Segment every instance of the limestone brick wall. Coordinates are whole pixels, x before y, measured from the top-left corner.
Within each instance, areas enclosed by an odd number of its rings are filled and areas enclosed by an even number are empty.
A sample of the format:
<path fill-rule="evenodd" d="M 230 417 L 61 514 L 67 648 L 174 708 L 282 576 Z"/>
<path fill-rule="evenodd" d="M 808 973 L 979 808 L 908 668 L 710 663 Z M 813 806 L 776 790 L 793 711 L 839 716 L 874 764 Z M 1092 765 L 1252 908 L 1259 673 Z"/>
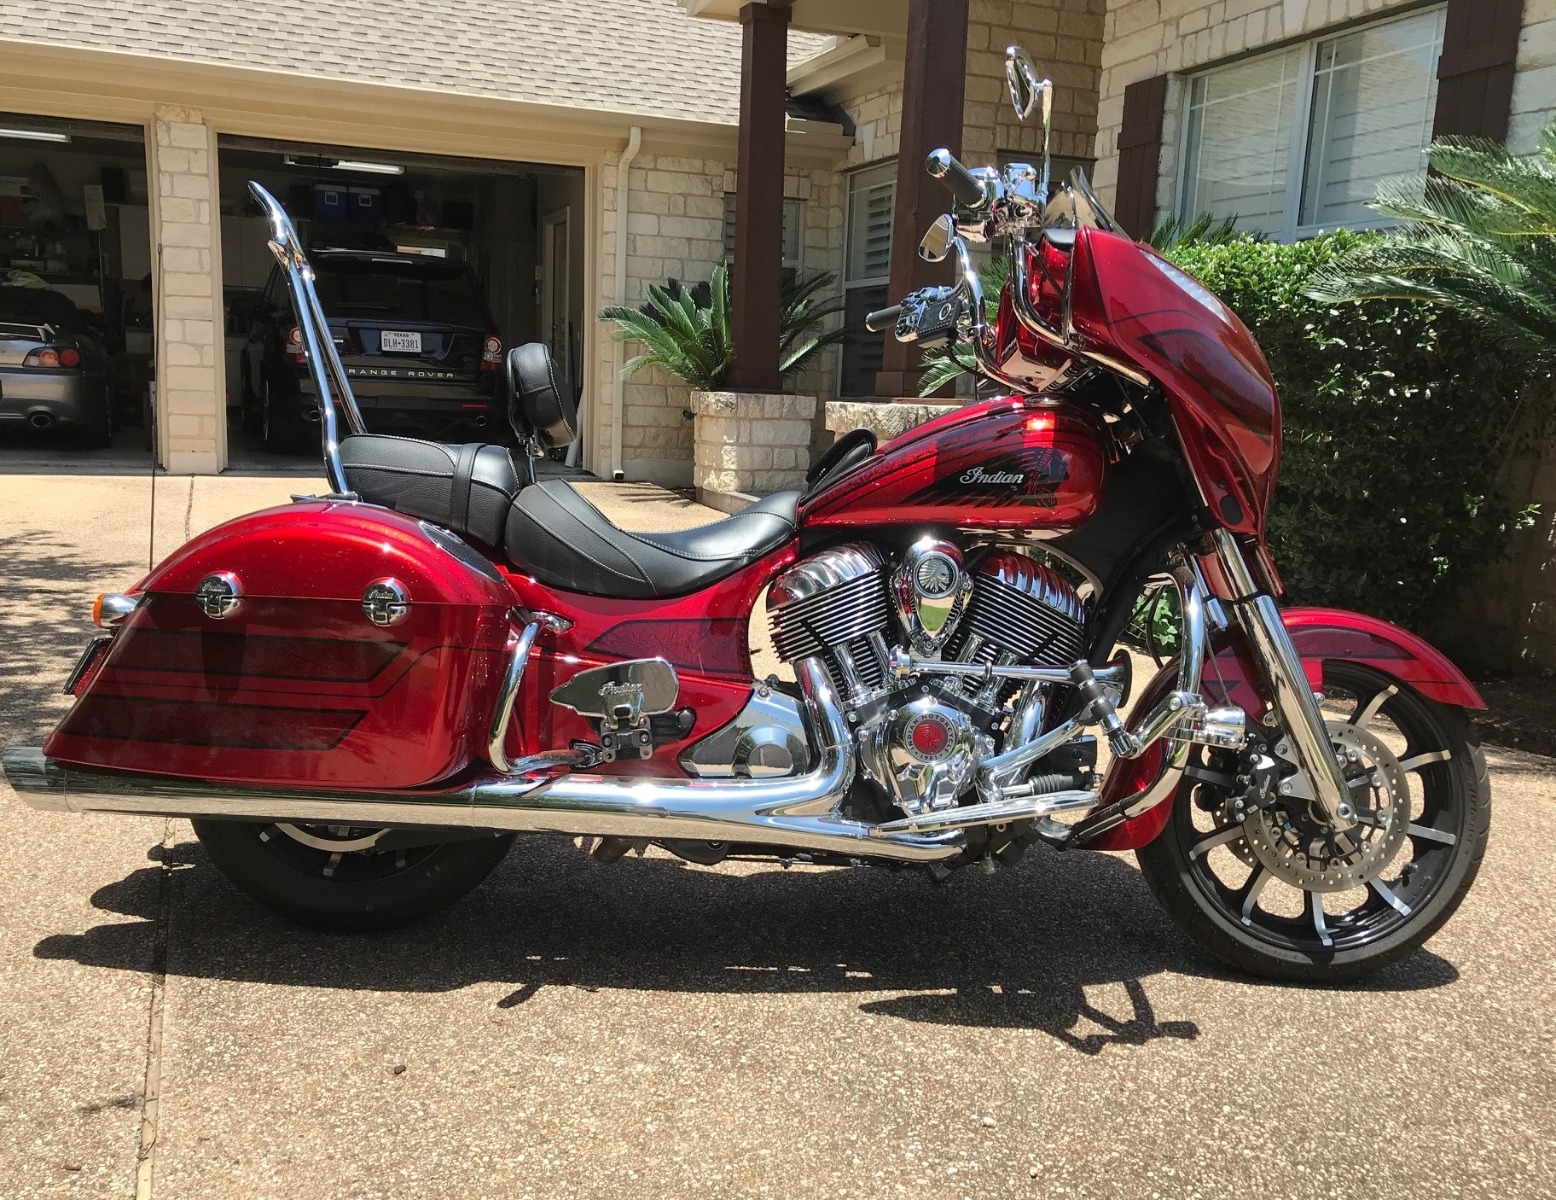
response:
<path fill-rule="evenodd" d="M 1185 74 L 1250 51 L 1319 34 L 1337 25 L 1409 7 L 1408 0 L 1112 0 L 1104 25 L 1098 117 L 1096 185 L 1103 200 L 1111 204 L 1117 180 L 1117 137 L 1122 124 L 1124 90 L 1129 83 L 1170 71 L 1157 190 L 1158 211 L 1170 211 L 1175 204 L 1186 93 Z M 1556 0 L 1525 0 L 1525 29 L 1521 39 L 1515 79 L 1509 145 L 1521 152 L 1533 149 L 1539 129 L 1556 115 Z"/>
<path fill-rule="evenodd" d="M 808 445 L 817 404 L 815 396 L 724 392 L 692 392 L 689 400 L 696 415 L 695 454 L 695 482 L 700 500 L 732 512 L 743 506 L 749 497 L 802 487 L 809 462 Z"/>
<path fill-rule="evenodd" d="M 649 287 L 673 277 L 691 285 L 706 280 L 723 257 L 724 195 L 739 185 L 732 165 L 720 160 L 641 153 L 630 165 L 625 235 L 627 239 L 626 301 L 641 304 Z M 692 483 L 693 435 L 688 387 L 664 371 L 650 367 L 623 387 L 622 458 L 626 476 L 681 487 Z M 803 201 L 803 269 L 838 271 L 843 217 L 838 198 L 838 171 L 805 167 L 786 173 L 785 195 Z M 614 296 L 617 177 L 615 166 L 607 164 L 602 177 L 604 197 L 601 250 L 604 296 Z M 835 358 L 829 353 L 793 380 L 795 389 L 813 393 L 835 377 Z M 602 329 L 600 379 L 610 381 L 616 368 L 616 347 Z M 601 429 L 609 428 L 609 397 L 601 397 Z M 601 441 L 598 453 L 608 457 L 609 447 Z M 640 351 L 629 342 L 627 356 Z"/>
<path fill-rule="evenodd" d="M 1556 117 L 1556 0 L 1524 0 L 1523 29 L 1520 40 L 1512 100 L 1508 144 L 1515 153 L 1528 153 L 1537 149 L 1539 132 Z"/>
<path fill-rule="evenodd" d="M 1035 158 L 1042 140 L 1038 121 L 1019 123 L 1009 101 L 1004 72 L 1005 47 L 1016 42 L 1024 47 L 1040 71 L 1055 82 L 1051 151 L 1055 155 L 1087 159 L 1093 157 L 1097 125 L 1097 101 L 1107 0 L 971 0 L 968 33 L 968 68 L 964 105 L 963 160 L 969 163 L 992 163 L 999 152 L 1028 152 Z"/>
<path fill-rule="evenodd" d="M 215 134 L 197 111 L 167 107 L 157 109 L 152 123 L 151 162 L 155 182 L 154 217 L 156 278 L 157 368 L 161 456 L 164 465 L 173 472 L 211 473 L 220 468 L 225 436 L 222 326 L 220 320 L 220 275 Z"/>

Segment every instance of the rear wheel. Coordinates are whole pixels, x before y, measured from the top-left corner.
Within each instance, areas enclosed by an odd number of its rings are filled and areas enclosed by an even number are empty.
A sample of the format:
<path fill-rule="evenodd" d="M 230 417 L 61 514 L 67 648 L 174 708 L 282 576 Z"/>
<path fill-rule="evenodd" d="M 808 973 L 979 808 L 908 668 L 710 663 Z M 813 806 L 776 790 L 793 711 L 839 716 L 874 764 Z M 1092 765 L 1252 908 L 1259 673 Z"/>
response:
<path fill-rule="evenodd" d="M 1432 702 L 1371 668 L 1326 662 L 1324 713 L 1336 753 L 1344 759 L 1356 821 L 1351 828 L 1332 832 L 1317 820 L 1307 801 L 1280 795 L 1279 730 L 1254 751 L 1212 753 L 1180 788 L 1165 831 L 1136 854 L 1145 880 L 1172 918 L 1202 946 L 1234 966 L 1274 979 L 1313 983 L 1351 980 L 1410 954 L 1456 911 L 1476 874 L 1489 837 L 1490 801 L 1486 763 L 1465 712 Z"/>
<path fill-rule="evenodd" d="M 303 438 L 303 422 L 296 415 L 280 412 L 267 379 L 262 385 L 262 395 L 260 409 L 260 430 L 265 451 L 274 454 L 287 454 L 299 452 Z"/>
<path fill-rule="evenodd" d="M 195 819 L 194 830 L 213 862 L 234 885 L 256 900 L 295 922 L 328 931 L 353 932 L 394 928 L 424 917 L 459 899 L 480 884 L 501 861 L 512 843 L 512 834 L 414 846 L 385 845 L 388 830 L 337 825 L 304 825 Z"/>

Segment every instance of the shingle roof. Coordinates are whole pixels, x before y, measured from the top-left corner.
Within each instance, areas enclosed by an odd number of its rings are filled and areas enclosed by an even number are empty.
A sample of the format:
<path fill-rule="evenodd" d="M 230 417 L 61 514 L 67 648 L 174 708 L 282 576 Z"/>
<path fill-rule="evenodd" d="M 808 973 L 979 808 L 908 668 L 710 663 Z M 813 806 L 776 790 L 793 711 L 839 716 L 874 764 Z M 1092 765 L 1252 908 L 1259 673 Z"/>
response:
<path fill-rule="evenodd" d="M 690 17 L 674 0 L 317 0 L 9 0 L 5 36 L 67 46 L 97 48 L 562 105 L 733 124 L 738 120 L 741 33 L 738 24 Z M 818 53 L 828 42 L 818 35 L 790 32 L 790 65 Z"/>

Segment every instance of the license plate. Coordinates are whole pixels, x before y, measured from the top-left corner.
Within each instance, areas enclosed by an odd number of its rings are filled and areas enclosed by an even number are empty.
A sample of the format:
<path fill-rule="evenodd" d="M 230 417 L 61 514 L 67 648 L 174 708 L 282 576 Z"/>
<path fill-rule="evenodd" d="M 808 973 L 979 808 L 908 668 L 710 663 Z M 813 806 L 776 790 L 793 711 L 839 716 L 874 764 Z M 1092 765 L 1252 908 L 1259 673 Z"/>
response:
<path fill-rule="evenodd" d="M 384 330 L 380 333 L 380 351 L 391 352 L 422 353 L 422 336 L 420 332 L 408 332 Z"/>

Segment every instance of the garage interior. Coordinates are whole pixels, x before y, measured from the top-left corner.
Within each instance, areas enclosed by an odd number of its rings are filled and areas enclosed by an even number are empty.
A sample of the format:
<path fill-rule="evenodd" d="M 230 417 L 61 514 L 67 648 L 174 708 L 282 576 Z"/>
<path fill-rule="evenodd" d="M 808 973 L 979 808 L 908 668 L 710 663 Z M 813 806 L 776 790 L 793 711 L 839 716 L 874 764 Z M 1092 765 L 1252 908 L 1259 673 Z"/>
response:
<path fill-rule="evenodd" d="M 278 465 L 282 456 L 266 452 L 252 417 L 246 426 L 242 416 L 245 389 L 244 346 L 259 328 L 249 315 L 264 293 L 274 265 L 265 224 L 247 184 L 256 179 L 283 204 L 309 249 L 330 247 L 422 256 L 449 264 L 469 264 L 505 350 L 536 339 L 551 346 L 561 385 L 578 395 L 589 325 L 585 318 L 585 196 L 583 171 L 577 168 L 392 153 L 384 151 L 222 136 L 219 140 L 220 220 L 226 347 L 229 466 L 252 469 Z M 495 421 L 483 428 L 468 430 L 463 440 L 507 441 L 511 435 Z M 294 461 L 317 461 L 318 450 L 310 444 Z"/>
<path fill-rule="evenodd" d="M 0 400 L 12 391 L 5 418 L 0 420 L 0 461 L 46 461 L 66 466 L 74 460 L 150 463 L 149 421 L 153 367 L 152 262 L 144 131 L 141 127 L 0 114 L 0 321 L 47 321 L 84 360 L 78 366 L 95 402 L 103 398 L 112 408 L 112 446 L 90 446 L 44 406 L 20 399 L 37 381 L 18 352 L 8 355 L 0 345 Z"/>

